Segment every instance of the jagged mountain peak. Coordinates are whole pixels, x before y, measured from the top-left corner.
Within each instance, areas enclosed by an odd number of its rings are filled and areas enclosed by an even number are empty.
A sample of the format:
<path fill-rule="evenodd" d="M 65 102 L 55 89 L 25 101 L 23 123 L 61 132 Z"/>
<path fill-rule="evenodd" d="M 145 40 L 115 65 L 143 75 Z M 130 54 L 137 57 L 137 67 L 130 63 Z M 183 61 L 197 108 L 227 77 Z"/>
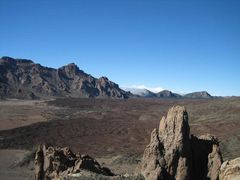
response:
<path fill-rule="evenodd" d="M 105 76 L 101 76 L 99 79 L 99 80 L 108 81 L 110 80 Z"/>
<path fill-rule="evenodd" d="M 14 63 L 28 63 L 30 64 L 35 63 L 31 60 L 27 59 L 23 59 L 17 58 L 15 59 L 11 57 L 7 56 L 4 56 L 0 58 L 1 62 Z"/>
<path fill-rule="evenodd" d="M 35 64 L 32 60 L 16 59 L 8 57 L 4 57 L 0 59 L 0 98 L 19 98 L 24 99 L 58 97 L 99 97 L 122 98 L 128 98 L 131 94 L 120 89 L 118 85 L 109 80 L 105 77 L 98 79 L 90 75 L 79 69 L 79 68 L 75 63 L 71 63 L 61 67 L 57 69 L 44 67 L 39 64 Z"/>
<path fill-rule="evenodd" d="M 63 66 L 58 69 L 59 72 L 63 73 L 63 74 L 68 76 L 69 77 L 74 78 L 72 77 L 78 74 L 85 75 L 85 76 L 89 76 L 89 74 L 87 74 L 82 70 L 80 70 L 78 66 L 74 63 L 70 63 L 68 64 Z"/>

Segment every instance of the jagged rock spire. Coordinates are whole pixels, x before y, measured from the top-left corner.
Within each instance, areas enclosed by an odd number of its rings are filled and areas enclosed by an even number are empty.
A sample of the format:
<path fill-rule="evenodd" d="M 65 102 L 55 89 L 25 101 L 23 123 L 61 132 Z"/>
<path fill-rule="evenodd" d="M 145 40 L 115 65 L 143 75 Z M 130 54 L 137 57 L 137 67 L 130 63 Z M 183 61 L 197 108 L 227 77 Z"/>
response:
<path fill-rule="evenodd" d="M 180 180 L 197 179 L 195 180 L 209 179 L 214 180 L 218 178 L 220 168 L 222 161 L 221 152 L 220 154 L 219 144 L 217 140 L 214 136 L 202 136 L 198 138 L 194 136 L 190 139 L 189 134 L 190 130 L 188 122 L 188 114 L 185 108 L 186 107 L 176 106 L 170 109 L 168 113 L 166 118 L 164 117 L 160 120 L 159 130 L 154 129 L 151 135 L 151 139 L 150 143 L 146 148 L 143 156 L 142 161 L 136 170 L 137 172 L 142 174 L 147 180 L 172 179 Z"/>

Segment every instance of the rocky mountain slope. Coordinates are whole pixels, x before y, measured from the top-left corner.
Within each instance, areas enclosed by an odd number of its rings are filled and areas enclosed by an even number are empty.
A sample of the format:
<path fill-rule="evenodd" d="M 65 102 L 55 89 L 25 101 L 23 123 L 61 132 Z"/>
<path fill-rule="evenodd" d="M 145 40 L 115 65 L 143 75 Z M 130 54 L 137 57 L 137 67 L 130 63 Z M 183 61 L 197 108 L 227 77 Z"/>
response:
<path fill-rule="evenodd" d="M 42 98 L 57 97 L 99 97 L 122 98 L 128 98 L 132 94 L 121 89 L 120 89 L 118 85 L 104 77 L 98 78 L 100 79 L 95 78 L 81 70 L 73 63 L 62 67 L 58 69 L 48 68 L 35 63 L 33 61 L 24 59 L 16 59 L 8 57 L 2 57 L 0 60 L 0 98 L 9 98 L 32 99 Z"/>

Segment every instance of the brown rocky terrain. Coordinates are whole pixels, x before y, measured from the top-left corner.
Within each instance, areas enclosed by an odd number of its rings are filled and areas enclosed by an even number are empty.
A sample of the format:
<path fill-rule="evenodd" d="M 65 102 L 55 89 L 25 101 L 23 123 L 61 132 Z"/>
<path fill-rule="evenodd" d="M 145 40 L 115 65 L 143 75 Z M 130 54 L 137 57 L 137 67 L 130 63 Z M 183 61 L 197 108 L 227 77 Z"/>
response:
<path fill-rule="evenodd" d="M 193 99 L 183 100 L 139 99 L 118 100 L 110 99 L 102 99 L 66 98 L 49 101 L 19 101 L 12 100 L 0 101 L 1 123 L 0 139 L 1 155 L 0 162 L 13 162 L 13 152 L 25 152 L 20 154 L 24 158 L 26 153 L 29 152 L 41 142 L 63 147 L 70 147 L 74 153 L 87 154 L 96 158 L 101 165 L 111 168 L 114 174 L 132 174 L 139 161 L 146 146 L 149 142 L 150 135 L 153 129 L 159 126 L 160 117 L 165 116 L 169 108 L 177 104 L 185 106 L 188 112 L 190 130 L 190 134 L 195 134 L 198 138 L 202 134 L 214 134 L 220 142 L 220 147 L 224 161 L 239 157 L 240 153 L 240 124 L 239 120 L 240 114 L 240 98 L 218 99 L 205 100 Z M 23 179 L 31 179 L 29 175 L 34 174 L 31 166 L 12 167 L 14 166 L 1 164 L 0 179 Z"/>
<path fill-rule="evenodd" d="M 73 63 L 69 64 L 58 69 L 48 68 L 35 63 L 33 61 L 24 59 L 16 59 L 8 57 L 2 57 L 0 60 L 0 98 L 7 98 L 30 99 L 34 99 L 56 97 L 99 97 L 122 98 L 128 98 L 131 94 L 120 89 L 118 85 L 112 82 L 105 77 L 95 78 L 81 70 Z"/>
<path fill-rule="evenodd" d="M 54 144 L 63 147 L 68 146 L 74 151 L 79 151 L 83 154 L 87 152 L 91 155 L 95 156 L 104 155 L 112 155 L 127 154 L 131 153 L 140 155 L 148 143 L 151 132 L 159 123 L 159 117 L 164 116 L 169 108 L 177 104 L 187 107 L 189 118 L 189 122 L 191 129 L 191 134 L 199 135 L 209 133 L 219 138 L 224 160 L 238 157 L 240 153 L 239 148 L 240 140 L 240 124 L 239 120 L 240 114 L 240 102 L 239 98 L 227 99 L 203 100 L 169 100 L 147 99 L 112 100 L 106 99 L 89 99 L 69 98 L 67 99 L 61 99 L 45 102 L 35 101 L 35 103 L 30 103 L 26 101 L 15 103 L 15 101 L 2 101 L 0 104 L 2 128 L 0 132 L 0 148 L 6 148 L 31 149 L 40 142 Z M 3 128 L 6 122 L 8 125 L 7 129 Z M 35 120 L 31 124 L 31 117 Z M 23 123 L 27 122 L 27 124 L 20 124 L 19 122 Z"/>
<path fill-rule="evenodd" d="M 147 180 L 192 180 L 190 179 L 199 180 L 212 179 L 210 180 L 236 179 L 240 178 L 240 164 L 239 159 L 223 162 L 218 140 L 215 137 L 208 134 L 197 137 L 189 134 L 190 130 L 188 122 L 188 114 L 184 106 L 174 106 L 168 111 L 167 116 L 162 118 L 160 122 L 159 129 L 154 129 L 151 134 L 151 139 L 150 143 L 146 148 L 144 152 L 143 157 L 136 170 L 137 177 L 142 178 L 142 176 Z M 103 167 L 94 159 L 87 155 L 74 154 L 69 148 L 63 148 L 40 145 L 35 154 L 35 180 L 54 179 L 70 179 L 71 176 L 75 176 L 82 177 L 81 172 L 83 171 L 87 171 L 105 176 L 106 179 L 125 179 L 128 177 L 113 174 L 110 169 Z"/>

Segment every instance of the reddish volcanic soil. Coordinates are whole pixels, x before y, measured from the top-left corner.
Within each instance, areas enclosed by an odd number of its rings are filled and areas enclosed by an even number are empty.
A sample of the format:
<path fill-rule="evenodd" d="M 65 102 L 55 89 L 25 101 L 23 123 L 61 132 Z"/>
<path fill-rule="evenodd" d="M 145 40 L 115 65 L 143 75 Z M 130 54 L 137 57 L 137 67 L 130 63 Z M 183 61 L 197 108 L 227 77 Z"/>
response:
<path fill-rule="evenodd" d="M 60 99 L 44 102 L 36 101 L 29 103 L 29 101 L 21 101 L 25 105 L 19 105 L 20 101 L 0 101 L 1 114 L 0 149 L 31 149 L 39 143 L 47 143 L 59 146 L 68 146 L 76 152 L 87 153 L 93 156 L 101 157 L 107 155 L 111 156 L 116 155 L 132 155 L 141 156 L 145 147 L 149 142 L 150 134 L 153 128 L 157 127 L 162 116 L 166 114 L 167 110 L 174 105 L 185 105 L 189 113 L 189 121 L 191 128 L 191 133 L 198 134 L 212 133 L 220 138 L 224 159 L 233 158 L 240 155 L 240 98 L 233 98 L 231 99 L 199 100 L 136 99 L 122 100 L 100 99 Z"/>

